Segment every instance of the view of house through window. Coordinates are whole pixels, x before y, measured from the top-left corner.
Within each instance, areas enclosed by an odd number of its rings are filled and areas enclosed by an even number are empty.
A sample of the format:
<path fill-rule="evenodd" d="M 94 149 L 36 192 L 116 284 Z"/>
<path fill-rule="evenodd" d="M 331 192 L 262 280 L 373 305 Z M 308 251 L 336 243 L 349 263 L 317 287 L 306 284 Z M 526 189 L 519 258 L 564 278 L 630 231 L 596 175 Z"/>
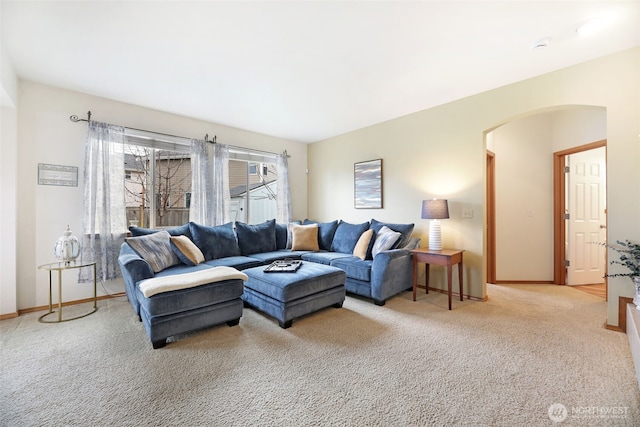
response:
<path fill-rule="evenodd" d="M 250 224 L 257 224 L 277 217 L 277 171 L 275 163 L 266 161 L 258 162 L 234 159 L 229 161 L 229 187 L 231 199 L 231 220 L 244 222 Z"/>

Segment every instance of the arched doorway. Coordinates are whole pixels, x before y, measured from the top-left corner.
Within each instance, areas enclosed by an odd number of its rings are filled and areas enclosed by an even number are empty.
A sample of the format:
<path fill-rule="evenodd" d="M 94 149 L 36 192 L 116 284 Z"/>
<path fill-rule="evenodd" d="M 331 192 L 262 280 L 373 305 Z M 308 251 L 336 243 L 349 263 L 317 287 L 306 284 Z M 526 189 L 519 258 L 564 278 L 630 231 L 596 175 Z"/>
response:
<path fill-rule="evenodd" d="M 600 107 L 586 106 L 564 106 L 535 112 L 506 121 L 501 125 L 487 132 L 485 139 L 486 149 L 492 153 L 492 161 L 495 167 L 495 175 L 493 192 L 495 199 L 494 213 L 487 209 L 485 225 L 487 229 L 486 242 L 495 241 L 495 283 L 558 283 L 555 261 L 559 245 L 564 245 L 564 236 L 559 244 L 556 239 L 554 200 L 556 189 L 553 178 L 554 164 L 553 153 L 585 145 L 592 142 L 606 140 L 606 110 Z M 490 203 L 491 192 L 488 187 L 485 196 L 485 207 Z M 490 248 L 487 246 L 487 263 L 491 262 Z M 486 264 L 488 280 L 491 272 L 490 264 Z M 487 186 L 491 182 L 487 176 Z"/>

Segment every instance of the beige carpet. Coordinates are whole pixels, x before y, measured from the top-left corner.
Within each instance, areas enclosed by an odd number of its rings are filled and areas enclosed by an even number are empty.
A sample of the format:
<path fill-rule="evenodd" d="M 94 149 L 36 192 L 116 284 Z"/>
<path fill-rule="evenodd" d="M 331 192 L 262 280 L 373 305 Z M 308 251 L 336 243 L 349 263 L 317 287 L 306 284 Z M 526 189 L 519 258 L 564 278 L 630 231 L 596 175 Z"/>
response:
<path fill-rule="evenodd" d="M 138 319 L 123 298 L 99 302 L 99 311 L 86 318 L 60 324 L 39 324 L 35 313 L 0 322 L 0 426 L 98 426 L 424 426 L 428 425 L 509 426 L 553 426 L 549 406 L 556 404 L 553 416 L 565 416 L 562 425 L 640 425 L 640 397 L 626 335 L 604 329 L 606 306 L 600 298 L 565 287 L 545 285 L 489 286 L 489 302 L 454 301 L 454 311 L 448 311 L 445 294 L 420 294 L 416 303 L 407 291 L 379 308 L 369 301 L 348 297 L 342 309 L 329 308 L 296 321 L 285 331 L 273 320 L 246 308 L 239 327 L 218 326 L 181 337 L 163 349 L 153 350 Z M 68 307 L 69 312 L 86 309 L 87 305 Z"/>

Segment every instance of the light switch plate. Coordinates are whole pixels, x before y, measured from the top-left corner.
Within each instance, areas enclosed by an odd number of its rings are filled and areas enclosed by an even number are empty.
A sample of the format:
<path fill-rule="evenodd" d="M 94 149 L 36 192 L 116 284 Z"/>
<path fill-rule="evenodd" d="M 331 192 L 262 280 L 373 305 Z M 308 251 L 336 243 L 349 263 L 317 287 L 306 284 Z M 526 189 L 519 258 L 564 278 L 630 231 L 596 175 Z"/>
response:
<path fill-rule="evenodd" d="M 473 216 L 473 209 L 471 208 L 463 208 L 462 213 L 463 218 L 472 218 Z"/>

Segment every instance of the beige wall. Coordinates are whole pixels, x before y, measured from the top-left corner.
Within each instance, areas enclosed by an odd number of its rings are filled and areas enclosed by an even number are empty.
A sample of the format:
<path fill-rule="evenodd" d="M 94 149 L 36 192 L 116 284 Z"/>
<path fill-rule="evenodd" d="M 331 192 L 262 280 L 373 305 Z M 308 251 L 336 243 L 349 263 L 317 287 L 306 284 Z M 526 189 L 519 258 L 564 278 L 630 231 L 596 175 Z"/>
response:
<path fill-rule="evenodd" d="M 553 252 L 548 249 L 553 247 L 553 163 L 551 133 L 551 114 L 538 114 L 503 125 L 492 132 L 495 158 L 496 231 L 496 279 L 500 281 L 553 281 Z"/>
<path fill-rule="evenodd" d="M 36 270 L 38 265 L 53 261 L 53 245 L 68 223 L 76 234 L 82 231 L 82 185 L 84 144 L 86 136 L 86 123 L 72 123 L 68 117 L 74 114 L 86 119 L 86 112 L 92 110 L 94 120 L 187 137 L 203 138 L 205 134 L 217 135 L 217 142 L 278 153 L 286 149 L 290 155 L 290 170 L 293 214 L 299 217 L 305 216 L 307 203 L 305 167 L 307 146 L 304 144 L 210 123 L 39 84 L 21 81 L 19 87 L 17 168 L 18 188 L 18 211 L 17 230 L 20 237 L 17 246 L 17 279 L 18 309 L 42 306 L 48 303 L 48 279 L 45 272 Z M 79 167 L 79 187 L 37 186 L 37 163 L 61 164 Z M 72 272 L 65 274 L 64 301 L 91 297 L 90 285 L 76 283 L 77 275 Z M 105 284 L 109 293 L 123 291 L 123 285 L 120 280 Z M 2 281 L 2 289 L 12 286 Z M 99 287 L 99 294 L 104 294 L 104 290 Z"/>
<path fill-rule="evenodd" d="M 579 105 L 605 108 L 607 112 L 609 229 L 608 240 L 625 239 L 640 240 L 640 224 L 637 213 L 640 208 L 640 102 L 640 47 L 490 91 L 309 145 L 309 216 L 320 221 L 337 217 L 349 221 L 360 221 L 374 217 L 381 220 L 416 223 L 416 235 L 422 237 L 424 246 L 427 240 L 428 222 L 420 218 L 420 201 L 429 197 L 446 197 L 450 200 L 451 219 L 442 221 L 444 246 L 465 249 L 465 291 L 478 298 L 486 297 L 485 275 L 483 262 L 484 242 L 484 210 L 485 133 L 503 124 L 531 114 L 560 106 Z M 353 163 L 382 157 L 384 166 L 384 208 L 380 210 L 357 210 L 353 208 Z M 630 296 L 634 292 L 628 280 L 614 279 L 609 281 L 608 324 L 617 325 L 618 295 Z M 473 219 L 462 219 L 462 207 L 473 208 Z M 433 279 L 441 286 L 445 283 L 443 273 Z"/>

